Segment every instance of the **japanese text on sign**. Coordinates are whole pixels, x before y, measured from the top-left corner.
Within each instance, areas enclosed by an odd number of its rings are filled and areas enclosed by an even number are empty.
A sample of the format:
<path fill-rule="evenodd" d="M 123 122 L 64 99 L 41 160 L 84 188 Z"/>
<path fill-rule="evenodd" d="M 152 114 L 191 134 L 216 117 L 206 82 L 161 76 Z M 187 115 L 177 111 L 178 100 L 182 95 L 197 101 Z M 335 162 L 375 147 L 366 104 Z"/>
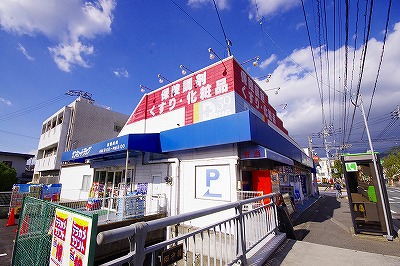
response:
<path fill-rule="evenodd" d="M 54 228 L 53 232 L 54 236 L 64 241 L 65 241 L 66 230 L 67 226 L 67 219 L 64 219 L 56 215 L 54 226 Z"/>
<path fill-rule="evenodd" d="M 87 238 L 88 228 L 87 226 L 82 226 L 78 224 L 74 221 L 73 224 L 72 228 L 71 241 L 71 246 L 80 252 L 84 255 L 86 250 L 86 242 Z"/>

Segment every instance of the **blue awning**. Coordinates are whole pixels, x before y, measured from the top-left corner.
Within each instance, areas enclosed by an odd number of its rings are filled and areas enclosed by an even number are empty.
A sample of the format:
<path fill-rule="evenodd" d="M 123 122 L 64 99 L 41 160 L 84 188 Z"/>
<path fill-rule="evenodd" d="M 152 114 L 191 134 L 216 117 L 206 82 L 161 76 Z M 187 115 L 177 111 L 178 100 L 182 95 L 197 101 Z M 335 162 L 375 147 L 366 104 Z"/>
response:
<path fill-rule="evenodd" d="M 287 136 L 278 132 L 250 111 L 245 111 L 238 113 L 202 122 L 160 132 L 162 152 L 168 152 L 199 148 L 236 143 L 246 143 L 257 144 L 309 167 L 313 167 L 312 159 L 307 156 L 298 145 Z"/>
<path fill-rule="evenodd" d="M 160 137 L 158 133 L 151 133 L 147 134 L 131 134 L 118 137 L 83 147 L 73 150 L 62 153 L 62 162 L 84 162 L 85 159 L 89 159 L 103 156 L 107 156 L 120 153 L 126 152 L 127 150 L 132 151 L 140 151 L 157 153 L 161 153 Z"/>

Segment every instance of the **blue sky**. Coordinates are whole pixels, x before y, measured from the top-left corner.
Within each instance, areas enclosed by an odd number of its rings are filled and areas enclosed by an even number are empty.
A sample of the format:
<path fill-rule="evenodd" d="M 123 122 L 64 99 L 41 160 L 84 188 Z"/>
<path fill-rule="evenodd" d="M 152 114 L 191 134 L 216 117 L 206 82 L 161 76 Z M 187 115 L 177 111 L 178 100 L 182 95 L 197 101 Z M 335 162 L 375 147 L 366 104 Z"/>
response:
<path fill-rule="evenodd" d="M 308 147 L 307 136 L 312 134 L 315 147 L 321 146 L 322 140 L 317 134 L 325 126 L 339 133 L 327 138 L 332 147 L 351 142 L 353 152 L 365 151 L 368 147 L 367 137 L 362 132 L 362 115 L 357 108 L 352 122 L 353 107 L 348 99 L 358 88 L 363 97 L 366 112 L 370 109 L 370 130 L 378 151 L 382 152 L 390 146 L 399 145 L 399 122 L 390 115 L 400 103 L 400 48 L 400 2 L 393 1 L 390 14 L 386 41 L 383 45 L 389 0 L 375 1 L 361 82 L 356 82 L 360 78 L 365 24 L 365 9 L 370 10 L 369 2 L 359 0 L 358 23 L 356 1 L 350 1 L 347 79 L 345 83 L 345 1 L 319 1 L 303 0 L 313 52 L 311 50 L 301 0 L 215 0 L 223 27 L 222 31 L 213 0 L 192 0 L 134 1 L 100 0 L 89 2 L 81 0 L 1 0 L 0 7 L 0 150 L 35 154 L 38 144 L 42 122 L 59 109 L 73 101 L 75 97 L 64 95 L 68 90 L 82 90 L 91 93 L 97 104 L 128 115 L 133 111 L 143 94 L 140 90 L 139 84 L 155 89 L 163 85 L 158 82 L 157 73 L 173 81 L 182 76 L 179 66 L 182 64 L 194 71 L 211 64 L 207 50 L 211 46 L 221 58 L 227 56 L 226 45 L 223 30 L 232 43 L 231 52 L 240 63 L 256 56 L 260 56 L 259 64 L 255 68 L 251 63 L 243 65 L 254 78 L 271 74 L 270 80 L 260 80 L 259 84 L 269 95 L 270 102 L 275 106 L 289 133 L 301 146 Z M 378 79 L 376 79 L 381 52 L 385 48 Z M 344 102 L 344 89 L 346 82 L 348 93 Z M 373 105 L 369 108 L 374 87 Z M 279 93 L 275 94 L 273 88 L 279 88 Z"/>

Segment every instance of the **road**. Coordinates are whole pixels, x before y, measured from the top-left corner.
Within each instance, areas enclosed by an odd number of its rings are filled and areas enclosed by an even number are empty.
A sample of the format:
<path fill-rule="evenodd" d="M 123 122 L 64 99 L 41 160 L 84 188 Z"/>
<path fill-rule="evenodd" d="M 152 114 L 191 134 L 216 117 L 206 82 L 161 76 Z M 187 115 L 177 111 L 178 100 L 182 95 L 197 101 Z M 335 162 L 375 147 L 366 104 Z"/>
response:
<path fill-rule="evenodd" d="M 398 187 L 387 187 L 388 197 L 391 211 L 393 219 L 395 219 L 400 220 L 400 188 Z"/>

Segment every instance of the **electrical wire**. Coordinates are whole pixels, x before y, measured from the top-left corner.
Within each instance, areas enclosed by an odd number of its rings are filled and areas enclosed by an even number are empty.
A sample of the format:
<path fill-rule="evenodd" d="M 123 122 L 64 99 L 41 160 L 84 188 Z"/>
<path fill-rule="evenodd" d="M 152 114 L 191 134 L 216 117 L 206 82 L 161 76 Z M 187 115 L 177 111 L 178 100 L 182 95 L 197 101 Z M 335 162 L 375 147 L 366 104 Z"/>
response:
<path fill-rule="evenodd" d="M 359 76 L 357 87 L 357 91 L 355 97 L 355 103 L 357 103 L 360 95 L 361 84 L 363 76 L 363 73 L 365 65 L 366 60 L 365 60 L 367 52 L 369 35 L 370 33 L 373 6 L 374 2 L 375 1 L 371 0 L 370 4 L 369 15 L 367 31 L 366 35 L 364 39 L 364 48 L 363 50 L 361 62 Z M 354 122 L 356 106 L 354 106 L 353 112 L 352 119 L 349 131 L 349 135 L 349 139 L 351 134 L 353 124 Z"/>
<path fill-rule="evenodd" d="M 179 9 L 185 14 L 201 28 L 209 35 L 218 43 L 223 47 L 225 48 L 225 45 L 223 44 L 215 37 L 205 28 L 196 20 L 181 7 L 173 0 L 170 0 L 173 4 L 177 6 L 178 8 Z"/>
<path fill-rule="evenodd" d="M 217 13 L 218 18 L 224 37 L 227 44 L 228 56 L 232 55 L 231 54 L 230 49 L 231 43 L 229 39 L 228 39 L 224 29 L 220 15 L 216 4 L 215 0 L 213 0 L 214 5 L 216 13 Z"/>
<path fill-rule="evenodd" d="M 6 131 L 4 130 L 0 130 L 1 133 L 9 134 L 23 137 L 34 139 L 37 140 L 41 138 L 26 135 L 18 133 Z"/>
<path fill-rule="evenodd" d="M 373 90 L 371 97 L 369 106 L 366 118 L 367 120 L 368 121 L 370 113 L 372 106 L 373 100 L 375 93 L 379 76 L 382 63 L 385 49 L 385 46 L 387 38 L 388 28 L 390 15 L 392 3 L 392 0 L 389 0 L 389 4 L 388 9 L 384 35 L 380 59 L 378 66 L 377 74 L 375 80 Z M 362 134 L 361 139 L 363 139 L 364 134 L 365 130 L 364 130 Z"/>
<path fill-rule="evenodd" d="M 65 99 L 69 97 L 69 96 L 64 94 L 48 100 L 38 104 L 24 108 L 20 110 L 5 114 L 1 115 L 0 116 L 0 122 L 2 122 L 13 119 L 17 117 L 29 114 L 34 111 L 38 110 L 53 104 Z"/>
<path fill-rule="evenodd" d="M 312 48 L 312 44 L 310 34 L 307 18 L 305 9 L 304 2 L 305 1 L 301 0 L 305 22 L 308 36 L 310 47 L 311 52 L 313 61 L 314 69 L 316 76 L 317 77 L 317 71 L 314 53 Z M 323 100 L 322 102 L 323 96 L 322 91 L 318 78 L 317 79 L 316 77 L 317 85 L 321 101 L 322 109 L 322 116 L 323 124 L 325 124 L 325 116 L 323 106 Z"/>

